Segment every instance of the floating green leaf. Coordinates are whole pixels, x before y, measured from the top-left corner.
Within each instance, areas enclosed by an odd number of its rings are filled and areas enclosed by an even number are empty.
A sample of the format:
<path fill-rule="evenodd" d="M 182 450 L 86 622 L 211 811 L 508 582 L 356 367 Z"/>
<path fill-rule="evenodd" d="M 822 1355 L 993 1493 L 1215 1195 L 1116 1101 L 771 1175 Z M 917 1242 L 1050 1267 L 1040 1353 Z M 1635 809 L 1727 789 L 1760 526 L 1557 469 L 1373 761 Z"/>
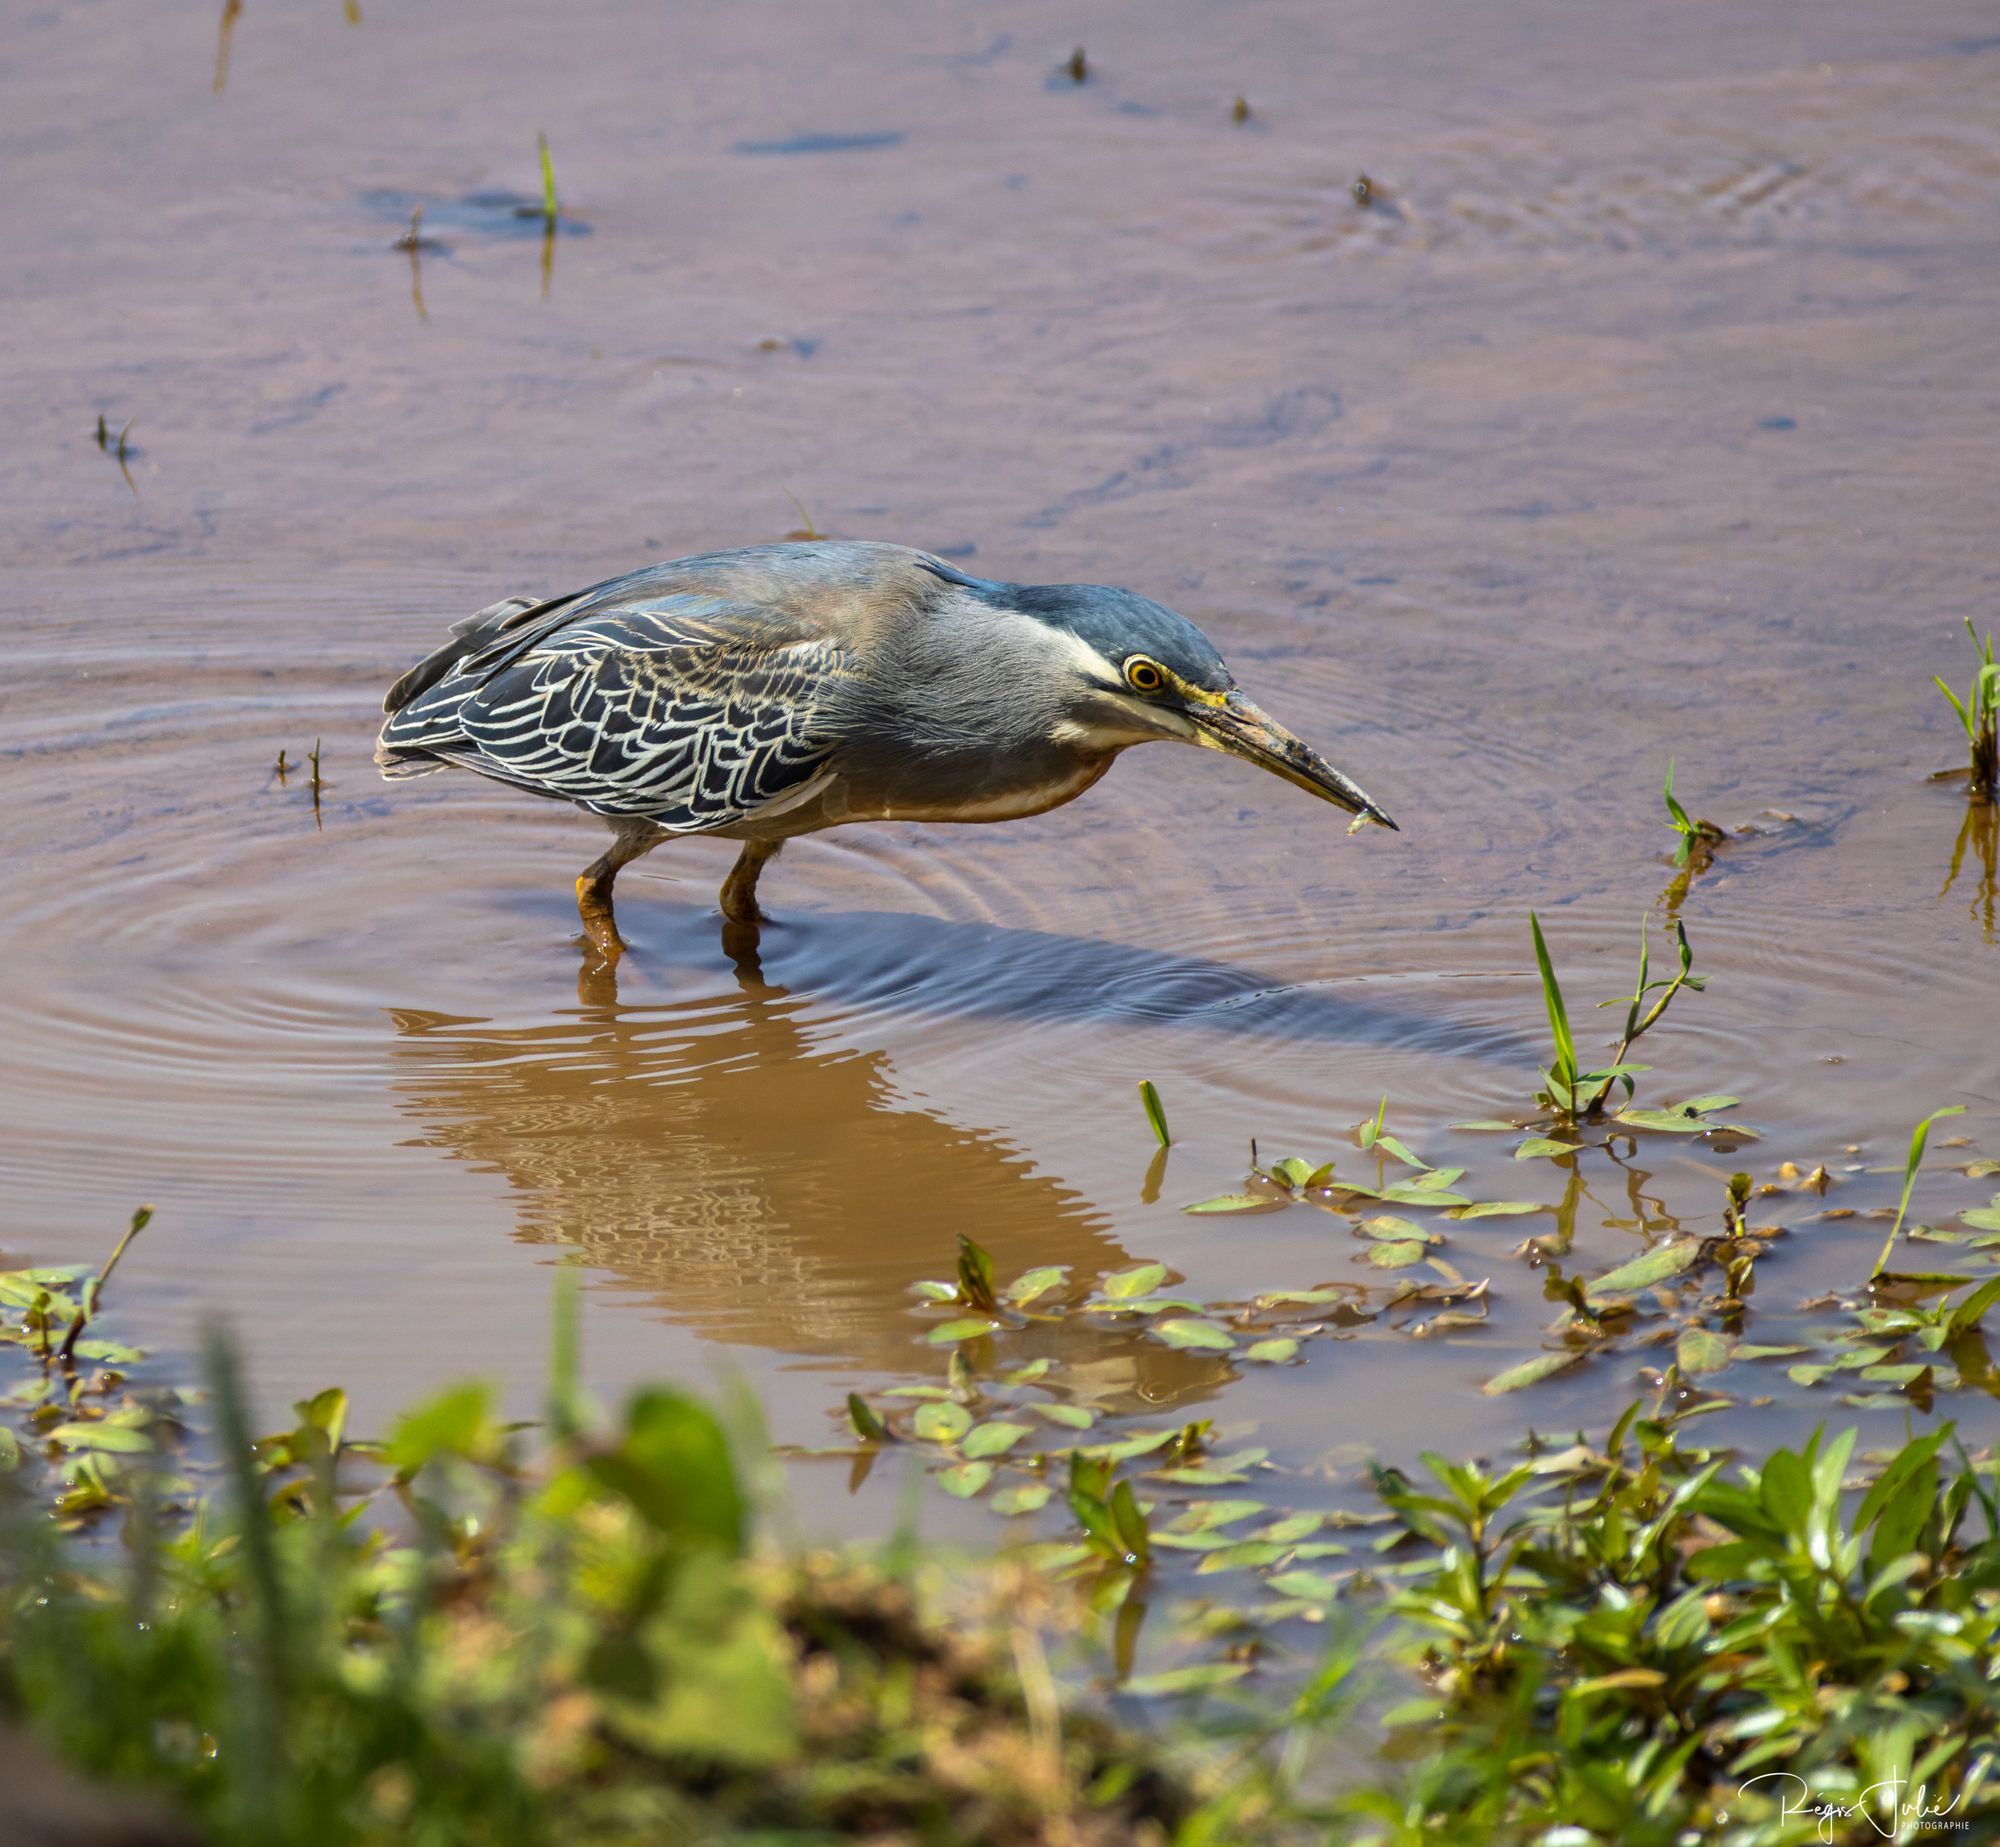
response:
<path fill-rule="evenodd" d="M 1011 1283 L 1006 1292 L 1007 1300 L 1017 1306 L 1025 1306 L 1062 1284 L 1068 1276 L 1067 1266 L 1045 1266 L 1027 1271 Z"/>
<path fill-rule="evenodd" d="M 1052 1498 L 1053 1489 L 1044 1483 L 1030 1483 L 1006 1488 L 993 1495 L 990 1505 L 997 1513 L 1009 1517 L 1039 1511 Z"/>
<path fill-rule="evenodd" d="M 129 1453 L 144 1452 L 154 1447 L 144 1431 L 129 1426 L 100 1422 L 71 1421 L 58 1424 L 44 1434 L 45 1438 L 69 1449 Z"/>
<path fill-rule="evenodd" d="M 1665 1281 L 1690 1269 L 1699 1261 L 1702 1242 L 1698 1237 L 1683 1237 L 1666 1241 L 1616 1267 L 1587 1285 L 1587 1298 L 1593 1302 L 1606 1295 L 1638 1291 Z"/>
<path fill-rule="evenodd" d="M 980 1318 L 957 1318 L 930 1328 L 926 1337 L 930 1344 L 942 1345 L 965 1341 L 990 1333 L 998 1324 L 992 1320 Z"/>
<path fill-rule="evenodd" d="M 1135 1678 L 1124 1683 L 1121 1691 L 1134 1697 L 1166 1697 L 1206 1691 L 1231 1684 L 1249 1673 L 1249 1665 L 1241 1663 L 1212 1663 L 1177 1668 Z"/>
<path fill-rule="evenodd" d="M 1579 1151 L 1579 1145 L 1544 1137 L 1537 1137 L 1526 1140 L 1515 1149 L 1513 1159 L 1520 1160 L 1539 1158 L 1558 1158 L 1575 1154 Z"/>
<path fill-rule="evenodd" d="M 995 1420 L 981 1423 L 966 1433 L 960 1443 L 961 1454 L 973 1459 L 985 1458 L 1004 1454 L 1031 1432 L 1029 1427 L 1021 1424 Z"/>
<path fill-rule="evenodd" d="M 1300 1350 L 1300 1343 L 1297 1339 L 1288 1337 L 1276 1337 L 1256 1341 L 1246 1349 L 1244 1357 L 1253 1362 L 1277 1364 L 1295 1359 Z"/>
<path fill-rule="evenodd" d="M 1582 1350 L 1570 1350 L 1539 1353 L 1488 1380 L 1481 1389 L 1485 1395 L 1499 1395 L 1517 1390 L 1549 1377 L 1577 1363 L 1583 1356 Z"/>
<path fill-rule="evenodd" d="M 914 1415 L 913 1429 L 920 1438 L 945 1444 L 955 1443 L 971 1427 L 973 1420 L 970 1412 L 963 1406 L 950 1401 L 931 1401 L 921 1405 Z"/>
<path fill-rule="evenodd" d="M 1192 1214 L 1228 1214 L 1272 1211 L 1282 1209 L 1287 1202 L 1264 1195 L 1238 1193 L 1222 1196 L 1185 1206 L 1182 1211 Z"/>
<path fill-rule="evenodd" d="M 1166 1266 L 1158 1263 L 1145 1263 L 1108 1275 L 1101 1284 L 1102 1293 L 1113 1300 L 1122 1301 L 1148 1294 L 1159 1286 L 1167 1276 Z"/>
<path fill-rule="evenodd" d="M 1171 1530 L 1186 1532 L 1199 1532 L 1230 1524 L 1269 1510 L 1267 1503 L 1249 1499 L 1221 1499 L 1195 1503 L 1171 1523 Z"/>
<path fill-rule="evenodd" d="M 1090 1429 L 1096 1421 L 1095 1414 L 1084 1407 L 1063 1403 L 1038 1403 L 1032 1409 L 1049 1422 L 1071 1429 Z"/>
<path fill-rule="evenodd" d="M 969 1461 L 942 1471 L 937 1479 L 946 1492 L 957 1498 L 968 1499 L 977 1495 L 991 1482 L 994 1472 L 993 1464 L 985 1461 Z"/>
<path fill-rule="evenodd" d="M 1724 1336 L 1713 1331 L 1697 1327 L 1689 1327 L 1682 1330 L 1676 1345 L 1676 1358 L 1682 1372 L 1691 1375 L 1701 1375 L 1721 1370 L 1728 1365 L 1732 1356 L 1732 1342 Z"/>
<path fill-rule="evenodd" d="M 1221 1351 L 1233 1351 L 1236 1341 L 1225 1329 L 1210 1321 L 1192 1318 L 1171 1318 L 1153 1323 L 1149 1330 L 1154 1336 L 1171 1346 L 1179 1348 Z"/>
<path fill-rule="evenodd" d="M 1406 1268 L 1422 1260 L 1427 1255 L 1427 1244 L 1420 1240 L 1400 1240 L 1370 1244 L 1366 1252 L 1367 1261 L 1374 1266 L 1386 1269 Z"/>
<path fill-rule="evenodd" d="M 1412 1220 L 1393 1215 L 1381 1214 L 1362 1220 L 1358 1227 L 1364 1236 L 1381 1242 L 1399 1242 L 1413 1239 L 1424 1244 L 1441 1242 L 1441 1234 L 1429 1231 Z"/>
<path fill-rule="evenodd" d="M 1456 1220 L 1465 1221 L 1492 1217 L 1517 1216 L 1553 1210 L 1553 1208 L 1532 1202 L 1503 1201 L 1477 1203 L 1456 1210 L 1449 1215 Z"/>

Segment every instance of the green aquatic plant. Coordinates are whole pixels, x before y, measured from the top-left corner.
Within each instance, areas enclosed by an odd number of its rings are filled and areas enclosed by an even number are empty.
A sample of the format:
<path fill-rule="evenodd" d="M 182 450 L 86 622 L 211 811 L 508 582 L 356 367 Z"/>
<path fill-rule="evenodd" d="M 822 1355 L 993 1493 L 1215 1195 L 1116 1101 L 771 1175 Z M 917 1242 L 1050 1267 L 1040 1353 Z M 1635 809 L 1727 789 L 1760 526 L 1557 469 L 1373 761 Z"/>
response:
<path fill-rule="evenodd" d="M 1158 1090 L 1150 1080 L 1142 1080 L 1138 1087 L 1142 1107 L 1160 1149 L 1165 1150 L 1173 1143 Z"/>
<path fill-rule="evenodd" d="M 1670 759 L 1665 778 L 1663 796 L 1668 813 L 1668 823 L 1680 836 L 1672 863 L 1678 868 L 1693 866 L 1695 872 L 1705 868 L 1712 854 L 1713 847 L 1726 839 L 1725 831 L 1710 821 L 1692 818 L 1674 794 L 1675 762 Z"/>
<path fill-rule="evenodd" d="M 1657 1024 L 1681 989 L 1702 990 L 1707 978 L 1693 974 L 1693 958 L 1684 923 L 1674 922 L 1679 968 L 1670 978 L 1650 979 L 1650 923 L 1643 919 L 1637 980 L 1632 995 L 1599 1005 L 1627 1007 L 1625 1025 L 1611 1061 L 1602 1067 L 1583 1068 L 1565 1003 L 1537 916 L 1530 912 L 1531 931 L 1554 1048 L 1552 1064 L 1542 1072 L 1544 1087 L 1536 1098 L 1560 1120 L 1576 1122 L 1600 1120 L 1614 1087 L 1622 1087 L 1628 1100 L 1635 1094 L 1631 1077 L 1652 1067 L 1628 1062 L 1627 1055 L 1636 1041 Z M 1693 1104 L 1681 1106 L 1683 1113 L 1699 1118 L 1707 1112 Z M 1700 1099 L 1712 1107 L 1726 1107 L 1736 1099 Z M 1657 1127 L 1661 1124 L 1634 1120 L 1633 1126 Z"/>
<path fill-rule="evenodd" d="M 1884 1272 L 1906 1215 L 1916 1176 L 1924 1154 L 1931 1125 L 1942 1117 L 1964 1114 L 1963 1105 L 1944 1107 L 1932 1113 L 1917 1124 L 1911 1135 L 1902 1189 L 1894 1220 L 1872 1272 L 1879 1276 Z"/>
<path fill-rule="evenodd" d="M 224 1469 L 212 1488 L 171 1487 L 155 1455 L 118 1547 L 66 1550 L 18 1470 L 0 1477 L 0 1707 L 61 1763 L 155 1804 L 158 1839 L 181 1817 L 212 1847 L 377 1847 L 377 1843 L 465 1840 L 495 1847 L 887 1838 L 1008 1846 L 1055 1837 L 1094 1847 L 1169 1837 L 1205 1804 L 1166 1749 L 1116 1729 L 1056 1687 L 1040 1637 L 1062 1634 L 1064 1608 L 1016 1564 L 975 1565 L 916 1547 L 897 1574 L 860 1553 L 781 1556 L 755 1546 L 750 1500 L 722 1422 L 696 1398 L 649 1386 L 611 1420 L 578 1403 L 539 1434 L 502 1421 L 490 1387 L 454 1386 L 407 1412 L 380 1444 L 347 1437 L 345 1395 L 333 1390 L 294 1407 L 294 1427 L 257 1439 L 230 1344 L 210 1341 L 205 1402 Z M 1104 1497 L 1111 1539 L 1144 1569 L 1147 1519 L 1122 1482 Z M 560 1330 L 551 1405 L 574 1399 L 575 1332 Z"/>
<path fill-rule="evenodd" d="M 2000 1472 L 1975 1465 L 1948 1424 L 1874 1461 L 1858 1499 L 1849 1484 L 1857 1437 L 1852 1429 L 1730 1468 L 1727 1453 L 1685 1443 L 1682 1419 L 1642 1418 L 1634 1406 L 1602 1447 L 1532 1445 L 1528 1462 L 1500 1471 L 1426 1455 L 1427 1485 L 1384 1470 L 1377 1489 L 1421 1554 L 1388 1596 L 1387 1652 L 1421 1678 L 1421 1692 L 1387 1712 L 1389 1769 L 1375 1786 L 1335 1796 L 1336 1813 L 1373 1823 L 1372 1841 L 1415 1847 L 1449 1814 L 1453 1840 L 1663 1846 L 1695 1839 L 1780 1847 L 1815 1837 L 1808 1802 L 1843 1805 L 1883 1837 L 1910 1838 L 1920 1812 L 1976 1832 L 2000 1823 L 2000 1688 L 1989 1672 L 2000 1643 Z"/>
<path fill-rule="evenodd" d="M 1974 799 L 1989 802 L 2000 800 L 2000 664 L 1995 661 L 1991 630 L 1982 642 L 1969 617 L 1964 624 L 1977 656 L 1976 672 L 1963 700 L 1941 676 L 1934 676 L 1934 682 L 1950 703 L 1965 732 L 1969 748 L 1968 792 Z"/>
<path fill-rule="evenodd" d="M 541 216 L 552 226 L 559 217 L 559 204 L 551 154 L 546 133 L 538 133 L 538 156 L 543 199 Z"/>

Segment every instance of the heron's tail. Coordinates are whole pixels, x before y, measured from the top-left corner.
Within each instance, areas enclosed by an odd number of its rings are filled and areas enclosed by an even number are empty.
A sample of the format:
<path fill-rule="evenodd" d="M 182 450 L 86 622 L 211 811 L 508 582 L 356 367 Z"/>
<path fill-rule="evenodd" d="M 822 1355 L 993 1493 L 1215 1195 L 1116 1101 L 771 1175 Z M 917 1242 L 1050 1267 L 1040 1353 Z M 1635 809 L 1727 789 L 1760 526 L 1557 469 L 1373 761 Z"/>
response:
<path fill-rule="evenodd" d="M 442 685 L 459 669 L 556 606 L 543 599 L 519 596 L 504 599 L 451 625 L 451 638 L 398 678 L 384 697 L 384 711 L 389 715 L 379 736 L 375 760 L 387 779 L 425 775 L 445 766 L 444 752 L 465 742 L 458 724 L 459 706 L 480 681 L 468 675 L 457 688 Z"/>

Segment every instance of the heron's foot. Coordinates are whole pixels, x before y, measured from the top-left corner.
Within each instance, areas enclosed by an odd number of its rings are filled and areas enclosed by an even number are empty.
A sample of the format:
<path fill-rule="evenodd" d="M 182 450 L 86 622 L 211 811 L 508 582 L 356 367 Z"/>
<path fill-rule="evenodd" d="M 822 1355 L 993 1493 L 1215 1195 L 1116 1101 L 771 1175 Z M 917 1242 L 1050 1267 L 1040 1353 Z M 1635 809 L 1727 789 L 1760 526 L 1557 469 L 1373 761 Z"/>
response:
<path fill-rule="evenodd" d="M 755 928 L 768 920 L 756 902 L 756 887 L 763 867 L 777 852 L 781 843 L 752 841 L 745 845 L 720 891 L 719 904 L 723 917 L 731 924 Z"/>
<path fill-rule="evenodd" d="M 612 900 L 612 880 L 591 877 L 588 873 L 576 880 L 577 903 L 584 934 L 606 962 L 614 965 L 627 946 L 617 931 Z"/>
<path fill-rule="evenodd" d="M 755 877 L 740 881 L 733 873 L 722 887 L 719 902 L 723 917 L 729 925 L 753 930 L 768 921 L 755 898 Z"/>

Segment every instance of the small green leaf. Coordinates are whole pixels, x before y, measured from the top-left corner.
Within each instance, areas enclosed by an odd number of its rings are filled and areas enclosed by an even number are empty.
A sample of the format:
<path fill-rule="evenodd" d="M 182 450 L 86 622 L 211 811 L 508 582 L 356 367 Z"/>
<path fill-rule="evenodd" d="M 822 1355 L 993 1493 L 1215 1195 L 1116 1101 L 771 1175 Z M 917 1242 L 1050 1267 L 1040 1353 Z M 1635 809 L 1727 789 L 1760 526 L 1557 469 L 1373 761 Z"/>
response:
<path fill-rule="evenodd" d="M 1556 1158 L 1578 1153 L 1578 1145 L 1549 1138 L 1538 1137 L 1526 1140 L 1515 1149 L 1513 1159 L 1520 1160 L 1539 1158 Z"/>
<path fill-rule="evenodd" d="M 99 1422 L 64 1422 L 43 1433 L 46 1439 L 72 1450 L 93 1450 L 124 1453 L 144 1452 L 153 1448 L 151 1440 L 143 1431 L 126 1426 Z"/>
<path fill-rule="evenodd" d="M 1091 1428 L 1096 1421 L 1095 1414 L 1081 1406 L 1062 1403 L 1038 1403 L 1033 1407 L 1034 1411 L 1049 1422 L 1068 1428 L 1081 1430 Z"/>
<path fill-rule="evenodd" d="M 1183 1207 L 1183 1211 L 1192 1214 L 1228 1214 L 1275 1211 L 1283 1208 L 1289 1202 L 1263 1195 L 1233 1194 L 1220 1196 Z"/>
<path fill-rule="evenodd" d="M 1617 1112 L 1612 1120 L 1618 1124 L 1657 1132 L 1698 1135 L 1726 1125 L 1718 1124 L 1699 1116 L 1689 1115 L 1678 1109 L 1625 1108 Z"/>
<path fill-rule="evenodd" d="M 1367 1260 L 1374 1266 L 1386 1269 L 1399 1269 L 1408 1267 L 1422 1260 L 1427 1254 L 1427 1243 L 1417 1240 L 1401 1240 L 1371 1244 L 1366 1251 Z"/>
<path fill-rule="evenodd" d="M 946 1492 L 959 1499 L 969 1499 L 980 1493 L 990 1482 L 994 1473 L 993 1464 L 985 1461 L 969 1461 L 942 1471 L 937 1478 Z"/>
<path fill-rule="evenodd" d="M 1293 1570 L 1275 1575 L 1267 1581 L 1270 1589 L 1286 1596 L 1317 1600 L 1331 1599 L 1337 1592 L 1338 1587 L 1335 1580 L 1325 1574 L 1302 1570 Z"/>
<path fill-rule="evenodd" d="M 1516 1131 L 1519 1125 L 1512 1122 L 1498 1119 L 1479 1119 L 1453 1123 L 1448 1126 L 1452 1129 L 1458 1131 L 1510 1133 Z"/>
<path fill-rule="evenodd" d="M 1540 1381 L 1573 1365 L 1584 1356 L 1581 1349 L 1539 1353 L 1488 1380 L 1481 1389 L 1485 1395 L 1499 1395 L 1517 1390 Z"/>
<path fill-rule="evenodd" d="M 1465 1221 L 1491 1217 L 1516 1216 L 1554 1210 L 1554 1208 L 1532 1202 L 1503 1201 L 1476 1203 L 1454 1211 L 1449 1216 L 1457 1220 Z"/>
<path fill-rule="evenodd" d="M 1282 1544 L 1247 1539 L 1210 1551 L 1202 1557 L 1196 1568 L 1197 1575 L 1211 1575 L 1231 1570 L 1260 1569 L 1291 1556 L 1292 1548 Z"/>
<path fill-rule="evenodd" d="M 1014 1516 L 1039 1511 L 1052 1498 L 1053 1488 L 1039 1482 L 1005 1488 L 994 1495 L 990 1504 L 994 1511 L 1004 1516 Z"/>
<path fill-rule="evenodd" d="M 931 1401 L 920 1405 L 914 1416 L 913 1429 L 920 1438 L 944 1444 L 953 1444 L 971 1427 L 973 1420 L 970 1412 L 963 1406 L 950 1401 Z"/>
<path fill-rule="evenodd" d="M 1358 1228 L 1365 1237 L 1382 1242 L 1401 1242 L 1413 1240 L 1426 1244 L 1442 1242 L 1441 1234 L 1429 1231 L 1412 1220 L 1393 1215 L 1379 1214 L 1361 1221 Z"/>
<path fill-rule="evenodd" d="M 847 1396 L 847 1409 L 850 1423 L 858 1437 L 865 1441 L 882 1442 L 890 1440 L 890 1433 L 882 1420 L 858 1393 L 849 1392 Z"/>
<path fill-rule="evenodd" d="M 1152 1323 L 1149 1332 L 1167 1344 L 1179 1348 L 1220 1351 L 1234 1351 L 1235 1339 L 1223 1328 L 1210 1321 L 1191 1318 L 1170 1318 Z"/>
<path fill-rule="evenodd" d="M 1212 1663 L 1177 1668 L 1135 1678 L 1124 1683 L 1121 1691 L 1135 1697 L 1167 1697 L 1206 1691 L 1231 1684 L 1250 1672 L 1249 1665 L 1242 1663 Z"/>
<path fill-rule="evenodd" d="M 1161 1148 L 1170 1146 L 1172 1140 L 1158 1091 L 1150 1080 L 1142 1080 L 1138 1087 L 1143 1110 Z"/>
<path fill-rule="evenodd" d="M 1207 1531 L 1268 1511 L 1268 1503 L 1247 1499 L 1222 1499 L 1196 1502 L 1172 1522 L 1170 1530 L 1189 1533 Z"/>
<path fill-rule="evenodd" d="M 981 1423 L 965 1434 L 960 1444 L 961 1453 L 972 1460 L 1004 1454 L 1031 1432 L 1027 1425 L 995 1420 Z"/>
<path fill-rule="evenodd" d="M 1732 1356 L 1732 1344 L 1725 1336 L 1707 1329 L 1689 1327 L 1682 1330 L 1676 1345 L 1676 1359 L 1683 1373 L 1693 1375 L 1706 1374 L 1721 1370 L 1728 1365 Z"/>
<path fill-rule="evenodd" d="M 1404 1164 L 1413 1168 L 1428 1169 L 1431 1165 L 1414 1154 L 1398 1138 L 1384 1133 L 1377 1138 L 1375 1146 Z"/>
<path fill-rule="evenodd" d="M 1272 1176 L 1288 1187 L 1302 1187 L 1315 1171 L 1314 1165 L 1298 1157 L 1289 1157 L 1276 1163 L 1270 1171 Z"/>
<path fill-rule="evenodd" d="M 1587 1299 L 1595 1301 L 1604 1295 L 1641 1290 L 1667 1280 L 1693 1267 L 1699 1260 L 1702 1240 L 1694 1236 L 1667 1240 L 1587 1284 Z"/>
<path fill-rule="evenodd" d="M 926 1338 L 929 1344 L 946 1345 L 971 1339 L 990 1333 L 998 1324 L 992 1320 L 980 1318 L 957 1318 L 928 1329 Z"/>
<path fill-rule="evenodd" d="M 1025 1306 L 1063 1283 L 1068 1273 L 1067 1266 L 1047 1266 L 1028 1270 L 1010 1284 L 1006 1292 L 1007 1300 L 1018 1306 Z"/>
<path fill-rule="evenodd" d="M 1167 1277 L 1166 1266 L 1156 1263 L 1145 1263 L 1108 1275 L 1101 1284 L 1102 1293 L 1113 1300 L 1122 1301 L 1147 1294 L 1157 1288 Z"/>
<path fill-rule="evenodd" d="M 1295 1338 L 1277 1337 L 1256 1341 L 1246 1349 L 1244 1357 L 1249 1361 L 1276 1364 L 1288 1362 L 1296 1357 L 1300 1349 L 1300 1342 Z"/>
<path fill-rule="evenodd" d="M 1382 1189 L 1377 1196 L 1385 1202 L 1439 1209 L 1465 1206 L 1472 1203 L 1469 1197 L 1449 1190 L 1441 1185 L 1428 1185 L 1420 1180 L 1396 1184 Z"/>

